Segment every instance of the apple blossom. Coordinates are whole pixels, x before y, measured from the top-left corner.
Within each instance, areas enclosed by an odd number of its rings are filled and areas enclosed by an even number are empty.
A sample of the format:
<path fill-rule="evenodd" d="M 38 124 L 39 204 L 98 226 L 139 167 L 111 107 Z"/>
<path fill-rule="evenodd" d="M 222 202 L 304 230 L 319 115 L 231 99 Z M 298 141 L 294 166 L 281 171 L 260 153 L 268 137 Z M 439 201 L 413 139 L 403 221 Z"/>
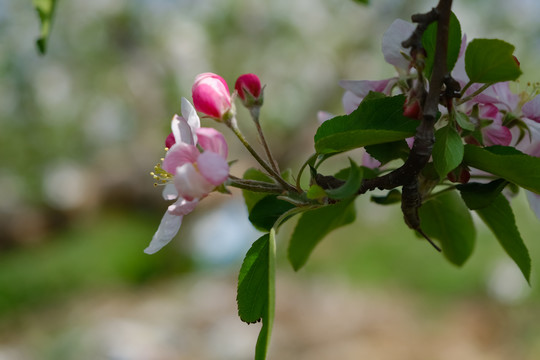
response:
<path fill-rule="evenodd" d="M 229 172 L 228 164 L 226 160 L 228 153 L 228 147 L 223 135 L 213 128 L 201 128 L 199 119 L 193 107 L 186 99 L 182 98 L 182 117 L 175 115 L 171 123 L 172 132 L 167 138 L 166 144 L 171 146 L 161 164 L 157 165 L 152 175 L 164 185 L 163 196 L 165 200 L 176 200 L 176 202 L 168 207 L 156 232 L 150 244 L 144 251 L 149 254 L 153 254 L 169 243 L 179 230 L 184 216 L 192 212 L 200 200 L 205 197 L 218 186 L 227 180 Z M 199 146 L 203 151 L 199 152 Z"/>
<path fill-rule="evenodd" d="M 192 94 L 194 106 L 198 111 L 218 120 L 223 120 L 224 116 L 231 110 L 231 98 L 227 84 L 223 78 L 213 73 L 202 73 L 197 76 L 192 87 Z"/>

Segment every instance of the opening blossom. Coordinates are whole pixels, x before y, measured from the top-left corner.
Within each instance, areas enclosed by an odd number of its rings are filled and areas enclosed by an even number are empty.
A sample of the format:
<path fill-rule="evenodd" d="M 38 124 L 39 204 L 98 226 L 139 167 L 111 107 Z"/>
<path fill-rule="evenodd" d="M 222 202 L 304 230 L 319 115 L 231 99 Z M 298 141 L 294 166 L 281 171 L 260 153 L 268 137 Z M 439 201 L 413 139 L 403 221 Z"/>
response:
<path fill-rule="evenodd" d="M 215 129 L 200 127 L 200 120 L 194 108 L 187 99 L 182 98 L 182 116 L 175 115 L 171 121 L 172 134 L 167 137 L 166 144 L 169 148 L 162 164 L 156 166 L 154 177 L 164 185 L 163 196 L 164 200 L 176 200 L 166 211 L 158 228 L 149 245 L 143 252 L 153 254 L 169 243 L 179 230 L 184 216 L 193 211 L 199 201 L 228 179 L 229 167 L 227 161 L 228 147 L 223 135 Z M 199 148 L 203 149 L 202 153 Z"/>
<path fill-rule="evenodd" d="M 194 107 L 198 111 L 215 119 L 219 120 L 223 120 L 226 114 L 231 110 L 232 104 L 228 86 L 225 80 L 221 77 L 213 73 L 202 73 L 197 76 L 192 87 L 192 95 Z"/>

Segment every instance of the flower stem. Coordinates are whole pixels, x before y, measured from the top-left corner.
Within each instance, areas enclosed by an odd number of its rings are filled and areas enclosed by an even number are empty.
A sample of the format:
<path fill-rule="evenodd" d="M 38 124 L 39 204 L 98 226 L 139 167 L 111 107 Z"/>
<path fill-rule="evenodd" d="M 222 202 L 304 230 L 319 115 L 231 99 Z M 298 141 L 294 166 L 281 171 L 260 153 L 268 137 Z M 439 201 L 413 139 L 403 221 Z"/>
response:
<path fill-rule="evenodd" d="M 477 90 L 475 91 L 470 95 L 464 98 L 460 99 L 457 103 L 457 105 L 463 104 L 464 103 L 472 99 L 476 96 L 483 92 L 485 90 L 490 86 L 494 84 L 492 83 L 486 83 Z M 465 86 L 464 89 L 465 90 L 469 87 Z M 467 85 L 471 84 L 473 83 L 469 82 Z M 462 94 L 464 94 L 464 91 L 462 91 Z"/>
<path fill-rule="evenodd" d="M 283 187 L 270 183 L 260 181 L 244 179 L 241 179 L 232 175 L 229 175 L 229 181 L 228 185 L 245 190 L 268 193 L 281 194 L 283 193 Z"/>
<path fill-rule="evenodd" d="M 274 170 L 266 161 L 259 156 L 257 152 L 253 149 L 244 136 L 241 132 L 236 123 L 236 119 L 234 117 L 225 123 L 231 129 L 241 142 L 244 146 L 259 163 L 268 173 L 271 177 L 275 179 L 278 183 L 282 185 L 283 189 L 288 191 L 297 192 L 297 189 L 282 178 L 279 173 Z"/>
<path fill-rule="evenodd" d="M 259 107 L 252 107 L 250 111 L 251 116 L 256 126 L 258 132 L 259 138 L 271 167 L 276 173 L 280 174 L 279 168 L 270 150 L 259 122 Z"/>

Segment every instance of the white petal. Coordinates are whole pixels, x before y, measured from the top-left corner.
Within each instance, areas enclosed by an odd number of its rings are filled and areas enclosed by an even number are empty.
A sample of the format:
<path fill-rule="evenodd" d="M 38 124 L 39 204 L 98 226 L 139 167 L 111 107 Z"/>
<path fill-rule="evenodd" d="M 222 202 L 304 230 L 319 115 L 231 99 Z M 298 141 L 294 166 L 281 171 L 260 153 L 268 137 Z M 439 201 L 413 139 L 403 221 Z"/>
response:
<path fill-rule="evenodd" d="M 404 58 L 401 52 L 408 54 L 408 51 L 402 47 L 401 43 L 409 38 L 415 29 L 415 25 L 409 22 L 400 19 L 396 19 L 383 35 L 382 44 L 382 50 L 385 60 L 389 63 L 401 69 L 407 70 L 409 66 L 409 61 Z"/>
<path fill-rule="evenodd" d="M 167 184 L 166 184 L 163 190 L 162 195 L 165 200 L 173 200 L 177 198 L 178 197 L 178 193 L 174 185 L 175 184 L 169 183 Z"/>
<path fill-rule="evenodd" d="M 193 136 L 193 144 L 197 144 L 197 138 L 196 131 L 200 126 L 200 120 L 194 107 L 186 98 L 182 97 L 181 101 L 182 115 L 187 122 L 191 129 Z"/>
<path fill-rule="evenodd" d="M 150 243 L 148 247 L 143 251 L 148 254 L 153 254 L 160 250 L 163 247 L 168 244 L 177 233 L 181 225 L 183 217 L 181 216 L 172 215 L 169 211 L 166 211 L 159 226 Z"/>
<path fill-rule="evenodd" d="M 194 134 L 191 129 L 188 123 L 184 118 L 174 114 L 171 124 L 171 128 L 175 139 L 176 144 L 185 143 L 191 145 L 195 145 Z"/>

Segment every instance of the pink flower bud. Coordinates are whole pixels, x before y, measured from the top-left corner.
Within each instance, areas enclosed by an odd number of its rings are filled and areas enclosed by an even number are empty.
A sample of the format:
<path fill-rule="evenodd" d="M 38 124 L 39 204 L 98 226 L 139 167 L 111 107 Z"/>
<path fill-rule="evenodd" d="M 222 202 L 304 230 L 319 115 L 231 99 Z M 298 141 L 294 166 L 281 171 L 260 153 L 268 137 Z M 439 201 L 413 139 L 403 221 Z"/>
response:
<path fill-rule="evenodd" d="M 231 99 L 228 86 L 223 78 L 213 73 L 201 73 L 196 78 L 192 90 L 193 103 L 196 110 L 216 119 L 222 120 L 224 116 L 231 108 Z"/>
<path fill-rule="evenodd" d="M 246 98 L 246 92 L 254 99 L 258 99 L 261 93 L 261 84 L 260 80 L 257 75 L 249 73 L 250 74 L 244 74 L 239 77 L 236 81 L 235 85 L 235 89 L 236 89 L 240 98 L 244 101 L 249 100 L 249 95 L 247 100 Z"/>
<path fill-rule="evenodd" d="M 174 134 L 171 132 L 167 137 L 165 141 L 165 144 L 166 148 L 170 149 L 176 142 L 175 139 Z"/>

